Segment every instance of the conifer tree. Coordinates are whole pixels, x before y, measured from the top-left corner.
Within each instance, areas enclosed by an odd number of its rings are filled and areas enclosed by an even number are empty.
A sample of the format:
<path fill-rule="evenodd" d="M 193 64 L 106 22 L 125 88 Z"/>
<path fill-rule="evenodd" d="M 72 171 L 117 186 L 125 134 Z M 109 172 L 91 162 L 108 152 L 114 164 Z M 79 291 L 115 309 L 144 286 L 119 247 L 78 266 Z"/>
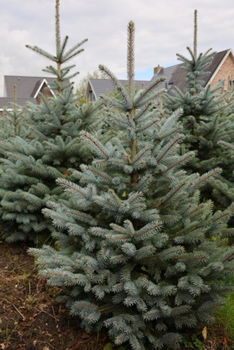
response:
<path fill-rule="evenodd" d="M 134 23 L 130 22 L 128 28 L 128 88 L 123 87 L 115 76 L 104 66 L 100 66 L 101 71 L 105 72 L 119 91 L 120 98 L 104 96 L 105 103 L 113 105 L 113 113 L 109 116 L 116 131 L 115 136 L 105 143 L 93 134 L 86 131 L 82 132 L 83 140 L 94 154 L 95 158 L 92 162 L 81 166 L 81 170 L 74 173 L 77 183 L 61 178 L 57 181 L 70 197 L 67 202 L 50 202 L 44 212 L 46 216 L 52 219 L 55 229 L 53 236 L 56 240 L 58 249 L 46 246 L 40 249 L 30 249 L 30 253 L 35 256 L 40 274 L 48 279 L 50 285 L 62 287 L 64 292 L 62 299 L 70 310 L 71 314 L 81 318 L 81 326 L 87 330 L 107 328 L 110 336 L 117 345 L 128 343 L 135 350 L 168 349 L 179 349 L 184 333 L 193 329 L 200 329 L 212 321 L 215 308 L 222 301 L 222 297 L 225 292 L 221 282 L 232 273 L 234 249 L 224 249 L 218 246 L 218 240 L 207 240 L 207 236 L 214 238 L 227 235 L 226 223 L 234 209 L 233 206 L 225 210 L 213 213 L 211 201 L 199 203 L 199 187 L 221 170 L 215 169 L 201 176 L 197 174 L 188 175 L 180 167 L 194 156 L 191 152 L 179 155 L 178 148 L 183 136 L 179 134 L 177 121 L 182 111 L 176 111 L 168 118 L 164 117 L 155 110 L 149 110 L 150 102 L 155 97 L 154 88 L 159 82 L 155 81 L 143 90 L 136 91 L 134 85 Z"/>
<path fill-rule="evenodd" d="M 214 54 L 209 50 L 203 54 L 197 54 L 197 15 L 195 9 L 195 21 L 194 44 L 193 50 L 187 47 L 190 57 L 188 58 L 177 53 L 178 58 L 182 63 L 182 68 L 186 73 L 186 86 L 182 92 L 177 86 L 169 92 L 166 98 L 169 113 L 179 108 L 183 108 L 183 113 L 180 119 L 183 125 L 184 131 L 186 136 L 183 142 L 182 151 L 192 150 L 196 153 L 195 159 L 186 166 L 186 170 L 193 172 L 197 171 L 202 174 L 217 166 L 222 168 L 222 173 L 207 184 L 202 191 L 202 197 L 205 199 L 212 199 L 217 209 L 226 209 L 234 200 L 234 193 L 232 185 L 234 180 L 233 175 L 233 162 L 231 158 L 231 152 L 219 146 L 217 141 L 222 140 L 230 143 L 234 138 L 234 122 L 233 103 L 222 90 L 222 86 L 211 87 L 210 85 L 204 86 L 205 79 L 209 73 L 207 70 L 212 61 Z M 230 225 L 233 226 L 233 221 Z"/>
<path fill-rule="evenodd" d="M 48 66 L 45 71 L 55 76 L 55 82 L 53 88 L 55 96 L 51 98 L 41 96 L 42 104 L 31 106 L 28 112 L 28 118 L 33 135 L 30 139 L 18 136 L 0 144 L 0 151 L 5 157 L 1 160 L 2 164 L 0 183 L 0 189 L 1 207 L 0 211 L 2 224 L 4 232 L 4 236 L 7 241 L 30 240 L 35 242 L 41 234 L 47 239 L 50 231 L 50 224 L 41 213 L 41 209 L 45 206 L 47 200 L 52 197 L 56 199 L 62 192 L 55 182 L 56 177 L 70 178 L 70 168 L 77 168 L 90 157 L 90 153 L 84 150 L 79 135 L 80 131 L 84 129 L 89 130 L 97 126 L 97 114 L 100 103 L 85 104 L 79 107 L 76 104 L 76 99 L 74 95 L 71 80 L 77 73 L 69 73 L 75 65 L 63 66 L 68 61 L 82 52 L 81 45 L 86 42 L 86 38 L 67 51 L 68 36 L 61 42 L 60 33 L 59 0 L 56 0 L 56 51 L 55 56 L 35 46 L 27 46 L 32 50 L 44 56 L 56 64 L 55 66 Z"/>
<path fill-rule="evenodd" d="M 0 119 L 0 138 L 1 142 L 4 140 L 6 140 L 16 136 L 20 136 L 25 137 L 30 136 L 28 135 L 34 131 L 32 130 L 29 131 L 29 124 L 27 121 L 27 116 L 25 112 L 25 109 L 18 105 L 17 102 L 17 90 L 15 85 L 12 86 L 13 92 L 13 102 L 9 107 L 4 109 L 2 113 L 2 115 Z"/>

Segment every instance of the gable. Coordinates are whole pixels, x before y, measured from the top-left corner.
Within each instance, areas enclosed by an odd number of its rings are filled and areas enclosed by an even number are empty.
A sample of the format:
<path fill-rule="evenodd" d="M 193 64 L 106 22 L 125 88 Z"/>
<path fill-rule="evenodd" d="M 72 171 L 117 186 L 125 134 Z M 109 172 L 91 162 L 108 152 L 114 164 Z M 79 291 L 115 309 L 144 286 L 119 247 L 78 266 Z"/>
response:
<path fill-rule="evenodd" d="M 37 77 L 21 76 L 6 76 L 4 77 L 5 83 L 5 89 L 6 97 L 11 98 L 15 97 L 14 96 L 14 85 L 16 88 L 16 93 L 17 99 L 21 99 L 34 97 L 33 96 L 33 92 L 35 96 L 35 87 L 39 87 L 40 86 L 40 82 L 45 78 L 49 85 L 50 84 L 55 80 L 52 78 Z"/>
<path fill-rule="evenodd" d="M 209 73 L 205 80 L 205 85 L 210 84 L 220 66 L 222 66 L 223 62 L 228 54 L 230 50 L 225 50 L 220 52 L 219 52 L 215 54 L 213 59 L 210 65 L 207 70 Z"/>
<path fill-rule="evenodd" d="M 232 53 L 229 49 L 228 52 L 219 65 L 213 75 L 208 82 L 209 85 L 214 86 L 221 82 L 222 82 L 223 86 L 224 89 L 228 91 L 229 87 L 233 87 L 234 77 L 234 58 Z"/>
<path fill-rule="evenodd" d="M 45 78 L 40 81 L 38 81 L 35 87 L 33 93 L 32 91 L 32 96 L 33 98 L 37 98 L 40 93 L 41 93 L 48 96 L 55 96 L 54 92 L 53 91 L 50 87 L 46 79 Z"/>

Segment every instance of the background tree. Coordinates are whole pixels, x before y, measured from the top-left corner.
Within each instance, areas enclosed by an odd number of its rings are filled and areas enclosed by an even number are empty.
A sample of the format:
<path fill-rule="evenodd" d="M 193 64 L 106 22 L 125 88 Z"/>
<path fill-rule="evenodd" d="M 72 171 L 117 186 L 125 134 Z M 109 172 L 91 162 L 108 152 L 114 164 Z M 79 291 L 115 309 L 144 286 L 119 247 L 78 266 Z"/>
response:
<path fill-rule="evenodd" d="M 101 79 L 105 78 L 104 74 L 102 72 L 98 71 L 93 71 L 95 72 L 89 73 L 80 81 L 76 93 L 77 91 L 78 99 L 77 97 L 78 103 L 78 105 L 89 102 L 88 101 L 87 94 L 88 81 L 91 79 Z"/>
<path fill-rule="evenodd" d="M 13 92 L 13 102 L 9 107 L 4 109 L 1 116 L 0 117 L 0 139 L 1 141 L 17 136 L 29 137 L 30 133 L 33 133 L 33 130 L 29 130 L 29 124 L 27 120 L 27 113 L 25 113 L 25 108 L 20 107 L 22 106 L 17 105 L 17 93 L 16 86 L 14 85 L 12 86 Z"/>
<path fill-rule="evenodd" d="M 227 94 L 222 91 L 221 86 L 214 87 L 204 86 L 204 80 L 209 73 L 207 70 L 213 58 L 213 53 L 209 50 L 205 53 L 197 54 L 197 37 L 196 10 L 195 13 L 195 31 L 194 46 L 193 50 L 188 48 L 189 58 L 177 54 L 178 59 L 183 62 L 182 69 L 186 71 L 186 88 L 182 91 L 176 87 L 166 96 L 166 102 L 170 112 L 180 108 L 184 109 L 180 119 L 183 125 L 185 136 L 181 149 L 182 153 L 187 150 L 194 151 L 196 156 L 192 161 L 186 165 L 186 170 L 192 173 L 197 171 L 202 174 L 217 166 L 222 168 L 222 173 L 209 181 L 202 191 L 203 200 L 212 199 L 217 209 L 225 209 L 234 201 L 233 182 L 233 163 L 230 150 L 222 148 L 218 145 L 218 141 L 232 142 L 234 138 L 234 122 L 233 103 L 231 99 L 227 99 Z M 233 227 L 234 223 L 232 220 L 229 224 Z"/>
<path fill-rule="evenodd" d="M 81 165 L 81 170 L 74 173 L 79 183 L 70 182 L 62 177 L 58 181 L 69 196 L 68 202 L 50 202 L 44 213 L 53 220 L 56 230 L 53 234 L 58 249 L 45 246 L 41 249 L 29 249 L 35 257 L 41 275 L 45 276 L 51 285 L 63 287 L 64 295 L 63 299 L 72 314 L 78 316 L 86 330 L 107 328 L 110 336 L 117 345 L 129 343 L 134 350 L 167 349 L 179 348 L 184 334 L 203 327 L 213 320 L 212 314 L 226 292 L 220 283 L 230 275 L 233 268 L 233 249 L 224 249 L 218 246 L 219 240 L 207 240 L 207 236 L 216 238 L 225 235 L 227 221 L 234 209 L 230 207 L 223 212 L 212 213 L 212 201 L 200 203 L 198 188 L 221 170 L 216 169 L 201 176 L 194 174 L 188 175 L 180 167 L 194 156 L 191 152 L 179 155 L 178 150 L 182 137 L 178 132 L 177 121 L 180 115 L 180 110 L 172 114 L 169 118 L 149 109 L 151 100 L 155 98 L 154 88 L 159 82 L 154 82 L 143 90 L 136 92 L 134 84 L 134 23 L 130 22 L 128 28 L 128 88 L 124 87 L 106 67 L 100 66 L 101 71 L 105 72 L 119 91 L 121 98 L 104 96 L 106 103 L 114 107 L 109 117 L 116 132 L 114 137 L 105 143 L 93 134 L 86 131 L 81 132 L 83 139 L 95 156 L 91 164 Z"/>
<path fill-rule="evenodd" d="M 0 149 L 4 156 L 1 160 L 2 165 L 0 183 L 1 215 L 2 230 L 6 241 L 29 240 L 36 242 L 39 236 L 43 235 L 44 239 L 48 239 L 51 226 L 40 211 L 45 205 L 47 200 L 51 198 L 57 199 L 62 193 L 61 189 L 54 183 L 57 177 L 69 178 L 71 172 L 69 168 L 79 168 L 79 164 L 84 162 L 90 157 L 90 153 L 84 150 L 79 135 L 80 131 L 84 129 L 90 130 L 93 126 L 96 130 L 100 124 L 97 120 L 97 114 L 100 104 L 86 104 L 80 107 L 76 106 L 76 101 L 71 80 L 77 73 L 71 74 L 70 72 L 74 65 L 64 66 L 66 62 L 75 57 L 83 51 L 80 47 L 86 40 L 81 41 L 72 48 L 67 50 L 68 36 L 61 43 L 60 32 L 59 0 L 56 0 L 56 53 L 53 55 L 37 47 L 26 46 L 55 63 L 55 66 L 48 66 L 45 71 L 55 76 L 55 82 L 53 88 L 55 92 L 55 97 L 49 98 L 41 96 L 42 103 L 38 105 L 32 105 L 28 111 L 28 119 L 31 123 L 30 127 L 33 131 L 33 135 L 30 139 L 18 136 L 2 143 Z"/>

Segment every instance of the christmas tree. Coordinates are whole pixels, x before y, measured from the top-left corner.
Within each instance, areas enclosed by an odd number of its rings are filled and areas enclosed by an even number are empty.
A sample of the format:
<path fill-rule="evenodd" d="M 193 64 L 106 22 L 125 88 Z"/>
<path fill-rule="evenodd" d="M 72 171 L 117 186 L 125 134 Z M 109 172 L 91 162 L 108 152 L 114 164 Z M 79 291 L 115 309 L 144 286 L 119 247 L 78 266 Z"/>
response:
<path fill-rule="evenodd" d="M 69 178 L 71 172 L 70 168 L 78 169 L 80 164 L 89 159 L 90 155 L 83 146 L 79 135 L 81 130 L 97 128 L 99 103 L 85 104 L 78 107 L 76 101 L 71 80 L 77 73 L 71 74 L 70 72 L 74 65 L 64 66 L 65 63 L 83 51 L 80 47 L 86 40 L 79 43 L 67 51 L 68 36 L 61 42 L 60 35 L 59 0 L 56 0 L 56 54 L 52 55 L 37 47 L 28 47 L 56 63 L 56 66 L 48 66 L 45 71 L 55 75 L 53 90 L 56 96 L 49 98 L 41 95 L 41 104 L 31 106 L 28 112 L 28 118 L 33 135 L 30 139 L 18 136 L 10 139 L 0 145 L 0 151 L 4 156 L 1 160 L 0 196 L 1 200 L 1 207 L 0 211 L 4 237 L 7 241 L 30 240 L 36 242 L 41 234 L 46 240 L 50 231 L 50 225 L 41 212 L 47 201 L 53 197 L 55 201 L 62 193 L 60 187 L 56 185 L 55 178 L 60 177 Z"/>
<path fill-rule="evenodd" d="M 217 209 L 226 209 L 234 200 L 234 193 L 232 184 L 234 180 L 233 175 L 233 163 L 230 151 L 219 146 L 218 143 L 221 139 L 226 142 L 231 142 L 234 138 L 234 124 L 233 103 L 227 95 L 230 94 L 222 91 L 222 86 L 212 87 L 208 85 L 204 86 L 205 79 L 210 72 L 207 71 L 214 57 L 214 53 L 209 50 L 205 53 L 197 54 L 197 12 L 195 12 L 194 49 L 187 48 L 191 57 L 187 58 L 178 54 L 178 58 L 182 63 L 182 68 L 186 73 L 186 86 L 183 91 L 176 87 L 170 91 L 166 98 L 168 107 L 170 112 L 180 108 L 184 109 L 181 119 L 186 137 L 181 148 L 182 152 L 189 150 L 196 153 L 195 159 L 186 166 L 186 170 L 193 172 L 197 171 L 202 174 L 217 166 L 222 168 L 222 173 L 214 179 L 210 180 L 208 184 L 202 189 L 202 196 L 203 200 L 212 199 Z M 230 225 L 233 227 L 234 221 Z"/>
<path fill-rule="evenodd" d="M 83 139 L 95 156 L 94 160 L 89 164 L 82 165 L 75 175 L 79 183 L 70 182 L 63 178 L 57 180 L 69 197 L 69 202 L 50 202 L 44 212 L 46 216 L 52 219 L 55 229 L 53 236 L 56 241 L 56 249 L 46 246 L 40 249 L 30 249 L 30 253 L 35 256 L 40 274 L 48 279 L 50 285 L 62 287 L 65 294 L 60 299 L 64 301 L 72 314 L 81 318 L 81 326 L 87 330 L 107 328 L 109 335 L 117 345 L 128 343 L 133 350 L 168 349 L 175 349 L 179 347 L 185 333 L 195 329 L 201 329 L 213 320 L 214 308 L 221 303 L 225 290 L 221 282 L 232 273 L 234 250 L 220 247 L 216 238 L 227 235 L 226 223 L 234 209 L 233 205 L 224 211 L 212 212 L 212 201 L 199 203 L 199 187 L 215 175 L 219 173 L 221 169 L 215 169 L 201 176 L 197 174 L 188 175 L 180 168 L 193 157 L 192 151 L 179 156 L 178 149 L 183 136 L 178 133 L 178 119 L 182 110 L 175 111 L 168 119 L 155 110 L 149 110 L 151 100 L 155 98 L 154 89 L 158 81 L 137 92 L 134 86 L 134 23 L 130 22 L 128 28 L 128 87 L 122 86 L 115 76 L 104 66 L 99 67 L 114 83 L 119 93 L 119 99 L 108 96 L 103 98 L 114 107 L 113 112 L 109 117 L 116 132 L 114 137 L 105 143 L 93 134 L 86 131 L 81 132 Z"/>

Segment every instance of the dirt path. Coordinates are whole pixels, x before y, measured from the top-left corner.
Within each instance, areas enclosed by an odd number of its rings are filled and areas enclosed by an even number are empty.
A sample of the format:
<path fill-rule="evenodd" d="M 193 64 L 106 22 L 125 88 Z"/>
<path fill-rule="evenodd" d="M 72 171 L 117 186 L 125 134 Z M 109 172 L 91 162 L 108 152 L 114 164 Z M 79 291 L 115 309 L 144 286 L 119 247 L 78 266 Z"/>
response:
<path fill-rule="evenodd" d="M 67 350 L 102 350 L 106 340 L 103 336 L 97 339 L 97 336 L 91 336 L 79 330 L 77 322 L 69 318 L 62 306 L 57 304 L 54 297 L 60 292 L 58 288 L 48 287 L 42 279 L 37 276 L 36 270 L 33 266 L 33 258 L 27 255 L 25 246 L 12 245 L 10 246 L 0 242 L 0 350 Z"/>

